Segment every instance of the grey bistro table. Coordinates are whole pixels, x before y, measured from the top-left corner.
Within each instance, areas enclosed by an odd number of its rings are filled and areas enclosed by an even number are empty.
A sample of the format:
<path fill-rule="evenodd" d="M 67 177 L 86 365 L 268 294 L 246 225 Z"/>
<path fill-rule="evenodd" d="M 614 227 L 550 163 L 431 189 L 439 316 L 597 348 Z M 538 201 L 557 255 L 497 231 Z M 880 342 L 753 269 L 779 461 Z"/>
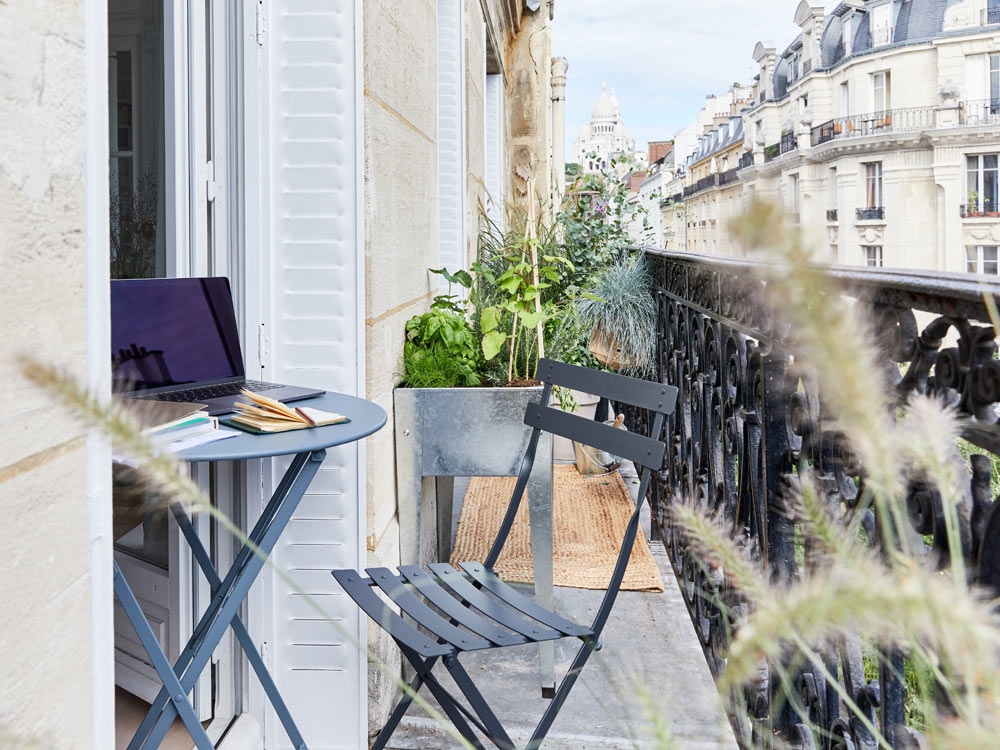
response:
<path fill-rule="evenodd" d="M 343 414 L 351 420 L 346 423 L 271 435 L 244 434 L 191 448 L 177 455 L 184 462 L 216 462 L 290 455 L 295 456 L 224 579 L 220 577 L 184 509 L 177 503 L 170 508 L 212 591 L 212 599 L 175 664 L 171 666 L 118 565 L 114 563 L 114 590 L 164 686 L 128 746 L 132 750 L 158 748 L 174 719 L 179 716 L 199 750 L 212 750 L 213 746 L 187 698 L 228 627 L 232 629 L 295 748 L 305 750 L 307 746 L 238 613 L 240 607 L 326 455 L 326 448 L 357 441 L 379 430 L 388 420 L 385 411 L 374 403 L 352 396 L 328 392 L 322 396 L 296 403 Z"/>

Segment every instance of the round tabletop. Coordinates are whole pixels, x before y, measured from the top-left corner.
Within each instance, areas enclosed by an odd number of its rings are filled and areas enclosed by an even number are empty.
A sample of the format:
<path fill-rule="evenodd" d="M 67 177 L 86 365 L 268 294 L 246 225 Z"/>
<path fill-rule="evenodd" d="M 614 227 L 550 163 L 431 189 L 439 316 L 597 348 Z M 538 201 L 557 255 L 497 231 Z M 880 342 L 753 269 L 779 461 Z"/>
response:
<path fill-rule="evenodd" d="M 177 453 L 177 459 L 188 462 L 240 460 L 311 452 L 359 440 L 379 430 L 387 421 L 386 412 L 376 404 L 361 398 L 333 392 L 328 392 L 319 397 L 294 402 L 294 406 L 305 406 L 345 415 L 349 422 L 266 435 L 245 433 L 193 447 Z"/>

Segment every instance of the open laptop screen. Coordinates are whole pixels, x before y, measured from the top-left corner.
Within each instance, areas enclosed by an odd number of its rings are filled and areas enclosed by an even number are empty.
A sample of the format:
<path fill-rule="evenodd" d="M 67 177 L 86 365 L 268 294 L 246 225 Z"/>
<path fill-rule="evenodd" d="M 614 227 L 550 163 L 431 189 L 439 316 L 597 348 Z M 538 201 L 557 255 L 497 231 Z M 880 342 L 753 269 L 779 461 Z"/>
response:
<path fill-rule="evenodd" d="M 111 348 L 114 389 L 118 392 L 150 389 L 245 376 L 232 298 L 228 279 L 221 277 L 207 278 L 190 278 L 115 280 L 111 281 Z"/>

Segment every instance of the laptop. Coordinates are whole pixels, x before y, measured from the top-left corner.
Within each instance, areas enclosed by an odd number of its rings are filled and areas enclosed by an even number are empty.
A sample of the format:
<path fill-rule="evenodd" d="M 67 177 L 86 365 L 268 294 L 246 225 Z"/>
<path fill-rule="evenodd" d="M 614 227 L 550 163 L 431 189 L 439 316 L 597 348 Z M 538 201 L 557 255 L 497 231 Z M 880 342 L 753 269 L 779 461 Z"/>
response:
<path fill-rule="evenodd" d="M 119 397 L 204 403 L 210 415 L 232 412 L 243 388 L 286 402 L 320 396 L 324 391 L 246 379 L 229 279 L 222 277 L 111 280 L 111 341 L 113 390 Z"/>

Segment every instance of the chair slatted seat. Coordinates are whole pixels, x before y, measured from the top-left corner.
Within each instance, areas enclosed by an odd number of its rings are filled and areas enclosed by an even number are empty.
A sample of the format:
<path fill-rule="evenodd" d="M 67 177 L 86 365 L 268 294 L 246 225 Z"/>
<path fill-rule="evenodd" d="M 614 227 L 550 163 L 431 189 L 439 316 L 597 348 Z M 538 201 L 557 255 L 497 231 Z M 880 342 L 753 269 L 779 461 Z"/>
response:
<path fill-rule="evenodd" d="M 446 563 L 431 564 L 425 569 L 415 566 L 401 566 L 397 573 L 387 568 L 368 568 L 364 574 L 351 570 L 332 571 L 342 588 L 374 622 L 388 632 L 417 673 L 411 685 L 413 693 L 426 686 L 461 735 L 475 748 L 484 748 L 476 730 L 497 747 L 510 750 L 515 746 L 501 723 L 458 659 L 461 652 L 490 650 L 501 656 L 505 647 L 572 637 L 582 642 L 571 665 L 542 716 L 526 748 L 532 750 L 540 746 L 590 655 L 600 647 L 600 636 L 618 594 L 636 536 L 652 472 L 661 469 L 666 447 L 660 438 L 666 417 L 674 408 L 678 389 L 665 385 L 542 359 L 537 372 L 543 386 L 540 402 L 527 405 L 524 421 L 532 432 L 511 497 L 493 545 L 483 562 L 463 562 L 457 569 Z M 629 460 L 641 468 L 637 500 L 621 542 L 616 564 L 592 624 L 578 624 L 541 606 L 501 580 L 492 569 L 508 537 L 527 485 L 540 435 L 544 430 Z M 550 407 L 553 386 L 576 389 L 650 411 L 650 435 L 635 434 Z M 413 700 L 409 693 L 402 698 L 372 746 L 376 750 L 384 748 Z M 433 671 L 439 659 L 466 700 L 465 704 L 438 680 Z M 412 625 L 394 607 L 418 624 Z"/>

